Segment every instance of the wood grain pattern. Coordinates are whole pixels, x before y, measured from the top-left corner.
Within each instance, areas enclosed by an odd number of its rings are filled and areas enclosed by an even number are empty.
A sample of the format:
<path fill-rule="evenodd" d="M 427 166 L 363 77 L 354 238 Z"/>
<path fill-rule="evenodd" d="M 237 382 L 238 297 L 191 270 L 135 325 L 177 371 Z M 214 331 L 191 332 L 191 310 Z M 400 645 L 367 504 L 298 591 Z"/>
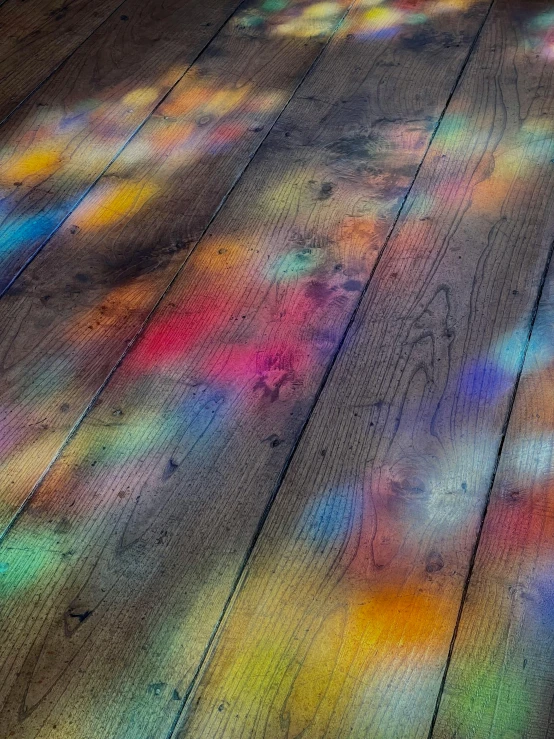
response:
<path fill-rule="evenodd" d="M 130 738 L 168 735 L 245 556 L 259 520 L 313 402 L 318 387 L 384 239 L 393 222 L 488 5 L 474 2 L 470 10 L 439 14 L 420 28 L 406 22 L 384 36 L 381 23 L 369 38 L 364 9 L 334 39 L 277 124 L 165 298 L 151 322 L 5 540 L 2 555 L 6 582 L 2 650 L 0 727 L 6 735 L 49 738 L 82 736 Z M 80 343 L 79 379 L 103 360 L 98 345 L 87 352 Z M 153 271 L 124 287 L 137 303 L 148 291 Z M 170 196 L 156 208 L 157 220 L 176 221 Z M 131 233 L 143 228 L 148 244 L 153 236 L 143 211 Z"/>
<path fill-rule="evenodd" d="M 460 626 L 433 736 L 446 738 L 459 737 L 524 737 L 528 739 L 544 739 L 554 736 L 554 716 L 552 710 L 554 696 L 553 599 L 553 544 L 554 540 L 553 457 L 554 410 L 551 398 L 554 379 L 553 353 L 554 339 L 554 276 L 551 268 L 535 324 L 495 481 Z M 552 102 L 554 80 L 551 73 L 544 81 Z M 554 154 L 554 137 L 543 142 L 545 153 Z"/>
<path fill-rule="evenodd" d="M 548 10 L 547 2 L 522 3 L 496 2 L 462 80 L 421 170 L 400 222 L 377 268 L 359 312 L 313 414 L 253 552 L 177 737 L 190 737 L 427 737 L 430 726 L 476 536 L 496 461 L 502 431 L 554 231 L 550 199 L 554 183 L 552 122 L 551 61 L 522 32 L 537 14 Z M 469 718 L 458 734 L 447 729 L 443 736 L 471 737 L 478 718 Z M 527 736 L 526 732 L 489 734 L 485 728 L 479 736 Z"/>
<path fill-rule="evenodd" d="M 161 100 L 178 81 L 205 46 L 239 4 L 239 0 L 203 0 L 127 0 L 119 9 L 116 16 L 96 31 L 71 58 L 0 130 L 0 185 L 2 197 L 0 223 L 0 293 L 58 227 Z"/>
<path fill-rule="evenodd" d="M 3 4 L 0 8 L 0 122 L 42 82 L 99 26 L 103 23 L 118 6 L 122 0 L 63 0 L 27 0 L 26 2 L 16 1 Z"/>
<path fill-rule="evenodd" d="M 0 479 L 4 492 L 0 506 L 0 522 L 3 528 L 39 479 L 177 271 L 260 144 L 307 69 L 321 51 L 325 40 L 319 33 L 309 38 L 290 38 L 240 24 L 241 16 L 218 36 L 169 97 L 126 148 L 77 210 L 4 296 L 0 304 L 0 348 L 4 371 L 0 382 L 3 428 L 3 455 Z"/>

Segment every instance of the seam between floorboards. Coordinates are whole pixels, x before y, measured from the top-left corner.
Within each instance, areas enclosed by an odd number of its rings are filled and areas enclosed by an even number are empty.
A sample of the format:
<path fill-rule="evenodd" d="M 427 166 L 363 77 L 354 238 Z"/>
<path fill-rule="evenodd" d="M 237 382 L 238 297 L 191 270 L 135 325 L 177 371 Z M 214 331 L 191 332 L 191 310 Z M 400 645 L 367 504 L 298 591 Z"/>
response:
<path fill-rule="evenodd" d="M 285 104 L 236 177 L 197 239 L 190 251 L 164 289 L 132 338 L 114 364 L 112 368 L 70 430 L 56 453 L 0 535 L 0 547 L 23 513 L 51 470 L 74 437 L 84 420 L 95 404 L 130 351 L 141 336 L 155 313 L 174 283 L 178 279 L 214 221 L 268 137 L 285 112 L 300 87 L 319 61 L 322 55 L 356 1 L 352 1 L 337 23 L 333 31 L 295 86 Z M 186 71 L 158 104 L 135 132 L 131 138 L 135 136 L 180 81 L 188 72 L 197 59 L 239 10 L 249 0 L 242 0 L 213 37 L 206 44 L 189 66 Z M 102 175 L 87 189 L 87 194 L 98 181 Z M 125 145 L 129 144 L 130 138 Z"/>
<path fill-rule="evenodd" d="M 434 735 L 434 731 L 451 662 L 467 596 L 474 570 L 477 555 L 491 499 L 495 481 L 503 450 L 525 363 L 541 300 L 554 254 L 554 240 L 550 245 L 545 266 L 540 280 L 539 287 L 531 313 L 528 330 L 520 364 L 512 391 L 508 408 L 502 428 L 501 435 L 494 466 L 475 543 L 472 552 L 467 576 L 465 581 L 458 613 L 445 667 L 428 736 L 429 739 Z"/>
<path fill-rule="evenodd" d="M 64 58 L 48 73 L 46 77 L 35 86 L 27 95 L 16 104 L 15 107 L 0 120 L 0 127 L 27 101 L 67 62 L 72 58 L 72 57 L 94 34 L 99 29 L 108 21 L 112 18 L 112 17 L 127 0 L 122 0 L 106 18 L 97 26 L 78 44 L 76 48 L 72 51 Z M 0 8 L 9 1 L 3 0 L 0 4 Z"/>
<path fill-rule="evenodd" d="M 474 570 L 475 563 L 482 535 L 496 477 L 506 438 L 522 375 L 544 288 L 554 253 L 554 240 L 550 247 L 537 294 L 532 310 L 525 344 L 519 368 L 511 395 L 509 405 L 503 425 L 495 462 L 475 543 L 473 548 L 468 571 L 464 585 L 459 609 L 444 671 L 428 736 L 431 739 L 433 735 L 451 662 L 467 596 Z"/>
<path fill-rule="evenodd" d="M 518 372 L 516 376 L 503 426 L 491 479 L 487 493 L 479 527 L 472 552 L 455 625 L 437 697 L 434 711 L 428 735 L 428 739 L 433 737 L 451 662 L 471 581 L 473 576 L 477 554 L 479 548 L 501 458 L 524 367 L 543 293 L 554 254 L 554 240 L 550 246 L 530 318 L 527 336 Z M 496 0 L 492 1 L 488 16 Z"/>
<path fill-rule="evenodd" d="M 26 261 L 0 292 L 0 300 L 45 247 L 104 176 L 108 170 L 125 149 L 140 132 L 167 98 L 186 76 L 192 67 L 207 48 L 220 34 L 234 16 L 248 0 L 241 0 L 235 8 L 227 17 L 212 36 L 206 42 L 190 62 L 185 70 L 124 142 L 118 150 L 102 170 L 70 208 L 63 218 Z M 105 22 L 124 5 L 127 0 L 123 0 Z M 52 73 L 53 74 L 71 58 L 67 57 Z M 83 43 L 99 29 L 104 24 L 100 24 Z M 73 52 L 74 53 L 79 49 L 81 45 Z M 49 76 L 41 85 L 47 81 Z"/>
<path fill-rule="evenodd" d="M 490 0 L 490 4 L 469 48 L 467 54 L 436 123 L 432 134 L 411 182 L 363 289 L 354 307 L 346 327 L 330 360 L 306 418 L 284 464 L 273 492 L 263 512 L 258 525 L 224 605 L 220 616 L 207 643 L 202 657 L 185 693 L 182 703 L 171 728 L 167 735 L 167 739 L 178 739 L 175 735 L 179 723 L 189 707 L 189 701 L 205 668 L 209 665 L 212 647 L 214 646 L 223 623 L 232 603 L 239 594 L 245 575 L 246 567 L 261 534 L 272 507 L 283 483 L 289 468 L 302 440 L 310 420 L 356 317 L 358 311 L 369 288 L 375 273 L 385 253 L 424 163 L 435 139 L 453 97 L 458 87 L 495 2 L 495 0 Z"/>

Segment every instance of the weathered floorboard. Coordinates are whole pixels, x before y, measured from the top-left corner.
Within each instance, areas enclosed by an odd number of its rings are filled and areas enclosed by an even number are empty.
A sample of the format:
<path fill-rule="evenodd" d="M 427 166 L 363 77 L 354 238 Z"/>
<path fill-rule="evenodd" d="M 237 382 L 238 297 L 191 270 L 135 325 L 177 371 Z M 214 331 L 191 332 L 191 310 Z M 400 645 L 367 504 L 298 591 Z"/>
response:
<path fill-rule="evenodd" d="M 102 25 L 58 72 L 0 128 L 0 293 L 19 271 L 67 216 L 102 172 L 190 65 L 239 4 L 237 0 L 127 0 L 112 19 Z"/>
<path fill-rule="evenodd" d="M 177 736 L 182 737 L 367 737 L 376 738 L 427 737 L 506 418 L 554 232 L 551 198 L 554 184 L 552 62 L 523 32 L 549 2 L 495 2 L 476 49 L 421 170 L 400 221 L 379 264 L 260 535 Z M 450 726 L 441 736 L 470 738 L 478 720 L 468 706 L 464 727 Z M 468 669 L 467 679 L 487 657 L 483 649 Z M 528 736 L 527 731 L 488 734 L 485 724 L 481 736 Z M 521 702 L 514 688 L 505 699 Z M 485 618 L 497 615 L 492 605 Z"/>
<path fill-rule="evenodd" d="M 273 26 L 247 26 L 247 21 L 256 11 L 253 5 L 222 31 L 108 170 L 44 250 L 33 261 L 0 300 L 0 350 L 4 370 L 0 380 L 3 456 L 0 471 L 0 531 L 27 497 L 181 265 L 321 49 L 343 11 L 340 5 L 320 33 L 307 38 L 269 32 Z"/>
<path fill-rule="evenodd" d="M 1 555 L 4 574 L 0 727 L 6 735 L 33 737 L 163 737 L 171 728 L 272 493 L 386 235 L 390 229 L 489 4 L 473 3 L 466 13 L 445 12 L 416 27 L 409 9 L 398 28 L 390 28 L 381 13 L 354 12 L 293 100 L 175 282 L 147 328 L 5 539 Z M 119 289 L 115 296 L 137 306 L 148 297 L 154 271 Z M 84 350 L 73 366 L 80 382 L 96 369 L 95 348 Z M 156 224 L 176 221 L 170 195 L 155 208 Z M 151 242 L 154 227 L 143 213 L 128 234 L 145 230 L 145 243 Z M 304 34 L 302 23 L 285 21 L 275 29 L 280 36 Z M 116 256 L 133 240 L 122 237 Z M 65 387 L 57 375 L 52 386 Z M 113 329 L 105 318 L 104 335 Z"/>
<path fill-rule="evenodd" d="M 554 736 L 554 658 L 553 625 L 554 583 L 553 576 L 554 512 L 553 461 L 554 407 L 552 401 L 554 378 L 553 350 L 554 344 L 554 274 L 552 266 L 540 305 L 500 460 L 487 513 L 434 732 L 434 737 L 451 737 L 547 739 Z M 537 137 L 537 150 L 547 159 L 554 160 L 554 63 L 542 81 L 551 101 L 543 137 Z M 499 363 L 490 372 L 504 373 L 506 345 L 499 347 Z M 524 334 L 524 324 L 517 328 Z"/>
<path fill-rule="evenodd" d="M 0 8 L 0 122 L 8 115 L 98 27 L 102 24 L 119 5 L 122 0 L 63 0 L 27 0 L 4 3 Z"/>

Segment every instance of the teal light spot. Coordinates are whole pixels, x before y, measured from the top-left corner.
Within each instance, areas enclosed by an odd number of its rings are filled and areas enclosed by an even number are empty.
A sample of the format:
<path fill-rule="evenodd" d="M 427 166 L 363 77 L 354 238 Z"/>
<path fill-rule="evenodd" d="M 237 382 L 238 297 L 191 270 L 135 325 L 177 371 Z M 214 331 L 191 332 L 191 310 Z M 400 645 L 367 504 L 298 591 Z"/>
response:
<path fill-rule="evenodd" d="M 0 565 L 0 574 L 5 574 L 9 569 L 9 564 L 4 562 L 1 562 Z"/>
<path fill-rule="evenodd" d="M 319 250 L 308 248 L 304 248 L 298 251 L 289 253 L 279 262 L 275 271 L 276 278 L 292 278 L 308 274 L 314 270 L 322 262 L 322 256 Z"/>
<path fill-rule="evenodd" d="M 250 15 L 242 19 L 241 23 L 245 26 L 250 27 L 254 27 L 262 25 L 264 21 L 263 17 L 255 15 Z"/>
<path fill-rule="evenodd" d="M 423 24 L 423 23 L 427 22 L 427 16 L 423 13 L 413 13 L 406 18 L 406 23 L 413 25 Z"/>
<path fill-rule="evenodd" d="M 469 126 L 467 117 L 465 115 L 457 114 L 452 114 L 444 119 L 441 125 L 443 135 L 445 134 L 449 137 L 457 137 L 463 135 L 463 133 L 467 131 Z"/>
<path fill-rule="evenodd" d="M 270 12 L 277 12 L 282 10 L 287 7 L 287 0 L 265 0 L 261 7 L 263 11 Z"/>
<path fill-rule="evenodd" d="M 548 11 L 538 15 L 531 23 L 531 27 L 542 29 L 547 29 L 554 24 L 554 11 Z"/>

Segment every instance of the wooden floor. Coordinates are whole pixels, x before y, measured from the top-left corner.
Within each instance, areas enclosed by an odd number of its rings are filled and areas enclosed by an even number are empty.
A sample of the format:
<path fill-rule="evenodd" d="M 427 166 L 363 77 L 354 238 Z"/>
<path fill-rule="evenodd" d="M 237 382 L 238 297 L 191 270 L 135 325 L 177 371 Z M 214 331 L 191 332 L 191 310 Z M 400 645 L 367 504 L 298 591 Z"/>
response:
<path fill-rule="evenodd" d="M 0 739 L 428 739 L 554 739 L 554 261 L 554 1 L 540 0 L 0 0 L 0 493 Z"/>

